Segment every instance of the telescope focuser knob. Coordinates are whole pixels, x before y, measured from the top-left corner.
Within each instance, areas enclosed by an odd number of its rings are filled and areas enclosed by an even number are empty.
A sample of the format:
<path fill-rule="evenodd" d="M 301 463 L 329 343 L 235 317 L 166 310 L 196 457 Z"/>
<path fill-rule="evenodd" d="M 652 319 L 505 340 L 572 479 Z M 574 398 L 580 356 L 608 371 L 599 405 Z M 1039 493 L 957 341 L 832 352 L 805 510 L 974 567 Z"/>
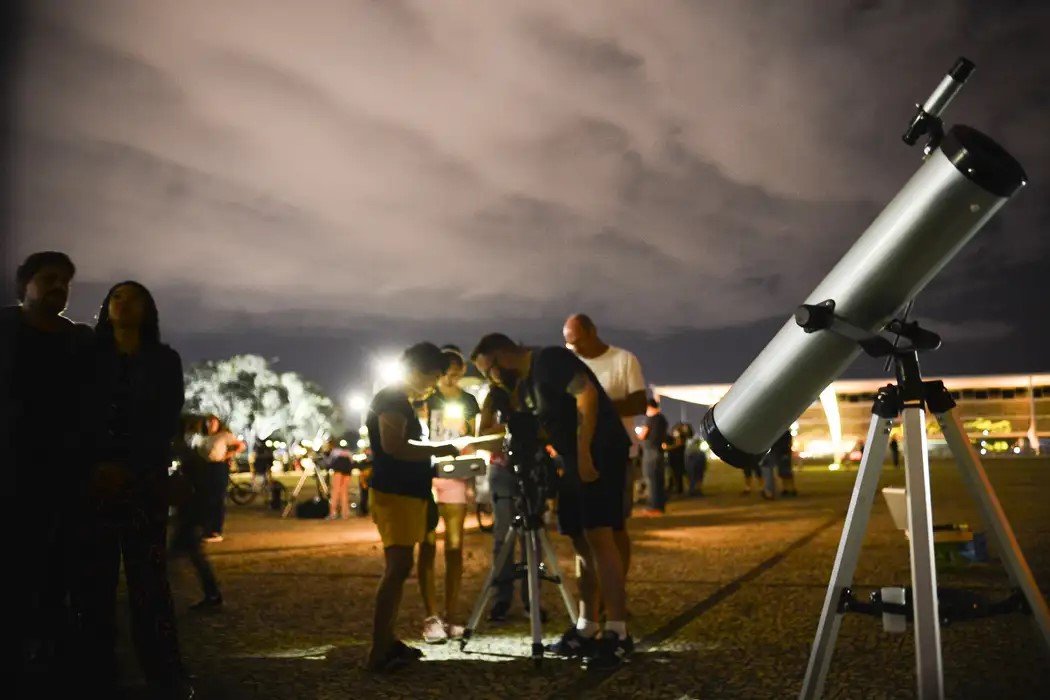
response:
<path fill-rule="evenodd" d="M 806 333 L 811 333 L 829 328 L 834 320 L 835 304 L 833 300 L 828 300 L 819 304 L 803 304 L 796 309 L 794 316 L 797 325 L 801 327 Z"/>

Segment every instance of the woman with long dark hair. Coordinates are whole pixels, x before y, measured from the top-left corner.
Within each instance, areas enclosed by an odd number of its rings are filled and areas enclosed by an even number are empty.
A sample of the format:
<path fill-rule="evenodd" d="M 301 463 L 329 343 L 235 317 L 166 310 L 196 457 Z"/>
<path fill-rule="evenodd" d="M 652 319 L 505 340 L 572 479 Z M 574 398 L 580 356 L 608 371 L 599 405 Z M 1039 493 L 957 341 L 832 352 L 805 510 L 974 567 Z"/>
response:
<path fill-rule="evenodd" d="M 97 320 L 94 383 L 91 389 L 92 444 L 85 533 L 81 608 L 85 641 L 82 657 L 85 679 L 110 698 L 117 680 L 115 652 L 116 636 L 116 600 L 120 567 L 123 560 L 130 607 L 134 647 L 153 698 L 189 698 L 194 694 L 183 668 L 176 634 L 171 593 L 167 574 L 165 538 L 168 512 L 168 469 L 172 462 L 173 443 L 180 430 L 180 413 L 184 399 L 181 359 L 173 349 L 161 343 L 157 308 L 150 291 L 135 281 L 117 283 L 105 297 Z"/>

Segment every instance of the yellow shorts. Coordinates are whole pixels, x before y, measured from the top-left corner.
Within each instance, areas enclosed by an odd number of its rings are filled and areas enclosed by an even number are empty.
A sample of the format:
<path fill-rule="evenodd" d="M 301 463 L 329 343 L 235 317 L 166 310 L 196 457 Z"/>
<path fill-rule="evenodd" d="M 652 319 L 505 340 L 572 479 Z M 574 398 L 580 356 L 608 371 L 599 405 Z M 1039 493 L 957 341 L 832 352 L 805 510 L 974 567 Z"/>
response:
<path fill-rule="evenodd" d="M 419 498 L 382 492 L 371 489 L 370 494 L 370 509 L 384 547 L 399 546 L 411 547 L 425 539 L 426 531 L 427 500 Z"/>

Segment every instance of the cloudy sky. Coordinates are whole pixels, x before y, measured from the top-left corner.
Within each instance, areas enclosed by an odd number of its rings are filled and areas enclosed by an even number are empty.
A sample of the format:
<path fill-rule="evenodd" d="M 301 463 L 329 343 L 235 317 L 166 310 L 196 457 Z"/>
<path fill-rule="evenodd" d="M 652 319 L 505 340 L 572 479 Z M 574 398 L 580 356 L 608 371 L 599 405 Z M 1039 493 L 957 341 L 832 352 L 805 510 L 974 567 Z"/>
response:
<path fill-rule="evenodd" d="M 919 153 L 898 138 L 913 110 L 960 54 L 972 58 L 979 68 L 947 117 L 987 131 L 1023 162 L 1032 182 L 930 287 L 916 306 L 951 341 L 927 364 L 945 373 L 1050 369 L 1050 283 L 1050 109 L 1047 2 L 656 2 L 580 0 L 555 2 L 109 1 L 86 3 L 39 1 L 27 6 L 14 101 L 13 257 L 46 247 L 69 251 L 81 270 L 70 314 L 86 321 L 109 283 L 132 276 L 156 290 L 167 338 L 190 360 L 248 350 L 266 354 L 340 392 L 360 381 L 369 357 L 417 338 L 470 345 L 480 331 L 502 329 L 534 342 L 559 342 L 563 316 L 576 309 L 590 311 L 611 338 L 639 352 L 653 381 L 731 381 L 919 165 Z M 852 371 L 865 377 L 879 371 L 871 362 Z"/>

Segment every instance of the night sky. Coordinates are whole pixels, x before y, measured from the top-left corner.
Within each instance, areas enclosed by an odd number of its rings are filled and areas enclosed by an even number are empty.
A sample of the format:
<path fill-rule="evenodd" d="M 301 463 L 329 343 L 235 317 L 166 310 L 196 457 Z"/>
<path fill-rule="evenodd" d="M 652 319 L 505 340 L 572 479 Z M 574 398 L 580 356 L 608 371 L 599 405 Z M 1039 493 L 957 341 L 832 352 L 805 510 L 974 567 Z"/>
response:
<path fill-rule="evenodd" d="M 88 321 L 110 283 L 133 277 L 155 290 L 165 337 L 189 361 L 251 351 L 280 359 L 280 368 L 300 371 L 337 395 L 363 383 L 370 359 L 420 339 L 471 345 L 483 331 L 500 330 L 532 343 L 559 343 L 562 321 L 569 312 L 588 311 L 609 339 L 638 353 L 652 382 L 731 382 L 920 164 L 920 151 L 899 139 L 914 110 L 960 54 L 974 60 L 978 69 L 946 117 L 986 131 L 1019 158 L 1031 182 L 932 284 L 916 303 L 917 314 L 946 337 L 945 347 L 925 361 L 930 373 L 1047 372 L 1050 362 L 1050 2 L 613 2 L 414 2 L 110 1 L 89 3 L 35 2 L 24 5 L 16 63 L 8 62 L 8 187 L 4 274 L 33 249 L 64 249 L 80 267 L 69 316 Z M 880 376 L 881 364 L 861 359 L 851 376 Z"/>

